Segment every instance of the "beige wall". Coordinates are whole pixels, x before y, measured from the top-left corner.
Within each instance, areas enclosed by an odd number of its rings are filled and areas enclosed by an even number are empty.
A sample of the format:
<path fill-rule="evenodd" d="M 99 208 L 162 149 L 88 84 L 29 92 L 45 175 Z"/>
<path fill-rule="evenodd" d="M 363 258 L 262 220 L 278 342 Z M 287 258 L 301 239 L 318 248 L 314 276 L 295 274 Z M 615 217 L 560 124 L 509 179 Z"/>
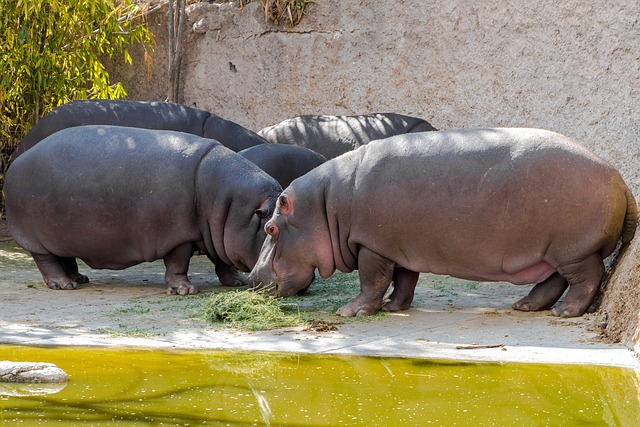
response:
<path fill-rule="evenodd" d="M 200 3 L 189 7 L 181 102 L 203 108 L 255 130 L 298 114 L 354 114 L 391 111 L 424 117 L 438 128 L 489 126 L 523 126 L 547 128 L 577 138 L 617 166 L 636 194 L 640 188 L 640 2 L 613 0 L 550 2 L 546 0 L 477 1 L 465 0 L 410 0 L 389 2 L 373 0 L 319 0 L 309 6 L 301 24 L 294 28 L 266 24 L 257 0 L 239 9 L 236 3 Z M 154 74 L 151 81 L 132 83 L 132 77 L 145 75 L 140 60 L 123 72 L 132 99 L 164 99 L 167 94 L 165 10 L 150 22 L 156 30 L 157 48 L 154 57 Z"/>

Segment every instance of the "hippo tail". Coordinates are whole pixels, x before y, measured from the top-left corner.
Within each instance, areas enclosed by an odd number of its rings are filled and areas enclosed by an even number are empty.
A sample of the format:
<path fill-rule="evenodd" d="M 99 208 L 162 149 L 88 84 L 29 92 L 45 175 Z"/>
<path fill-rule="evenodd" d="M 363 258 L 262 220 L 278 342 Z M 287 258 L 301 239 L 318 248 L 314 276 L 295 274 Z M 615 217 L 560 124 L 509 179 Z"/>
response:
<path fill-rule="evenodd" d="M 629 244 L 633 238 L 635 234 L 638 224 L 638 207 L 633 195 L 627 187 L 625 193 L 627 201 L 627 207 L 624 220 L 621 238 L 622 238 L 622 244 L 625 245 Z"/>

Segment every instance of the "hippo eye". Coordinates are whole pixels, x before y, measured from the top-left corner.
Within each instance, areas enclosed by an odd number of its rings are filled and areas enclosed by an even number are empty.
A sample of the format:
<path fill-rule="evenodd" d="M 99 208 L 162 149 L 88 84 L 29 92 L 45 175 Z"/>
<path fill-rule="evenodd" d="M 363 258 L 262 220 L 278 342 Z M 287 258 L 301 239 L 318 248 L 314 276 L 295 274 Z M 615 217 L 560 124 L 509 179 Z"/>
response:
<path fill-rule="evenodd" d="M 266 224 L 265 225 L 265 232 L 274 239 L 277 240 L 279 235 L 279 227 L 273 222 L 271 221 Z"/>

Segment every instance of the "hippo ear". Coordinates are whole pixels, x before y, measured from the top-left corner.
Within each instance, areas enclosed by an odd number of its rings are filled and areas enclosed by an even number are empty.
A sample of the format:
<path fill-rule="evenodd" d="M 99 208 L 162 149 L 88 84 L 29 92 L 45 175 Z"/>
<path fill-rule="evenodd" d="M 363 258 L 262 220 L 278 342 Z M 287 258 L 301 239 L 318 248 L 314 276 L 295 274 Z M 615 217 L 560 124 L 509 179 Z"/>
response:
<path fill-rule="evenodd" d="M 278 199 L 277 207 L 281 214 L 282 215 L 288 215 L 293 212 L 294 207 L 293 202 L 293 197 L 287 194 L 281 194 Z"/>

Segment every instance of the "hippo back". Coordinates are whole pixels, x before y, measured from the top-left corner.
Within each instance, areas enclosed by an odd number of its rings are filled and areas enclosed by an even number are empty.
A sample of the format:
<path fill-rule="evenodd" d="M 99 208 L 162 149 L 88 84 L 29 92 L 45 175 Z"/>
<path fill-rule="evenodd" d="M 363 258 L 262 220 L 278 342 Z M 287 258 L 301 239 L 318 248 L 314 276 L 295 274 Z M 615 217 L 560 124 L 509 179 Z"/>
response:
<path fill-rule="evenodd" d="M 46 137 L 66 128 L 88 125 L 112 125 L 159 130 L 169 130 L 183 132 L 216 140 L 235 151 L 266 142 L 263 138 L 235 123 L 211 114 L 206 111 L 166 102 L 148 102 L 121 100 L 80 100 L 59 106 L 43 117 L 24 137 L 11 155 L 11 162 Z"/>
<path fill-rule="evenodd" d="M 326 161 L 325 157 L 307 148 L 299 146 L 286 144 L 263 144 L 239 151 L 238 154 L 255 164 L 268 174 L 276 179 L 281 186 L 285 188 L 295 179 L 306 174 L 313 169 Z"/>
<path fill-rule="evenodd" d="M 436 129 L 423 119 L 392 113 L 378 113 L 369 115 L 343 116 L 313 115 L 303 115 L 292 118 L 261 130 L 257 133 L 271 143 L 300 145 L 317 152 L 330 159 L 357 148 L 372 141 L 411 132 L 435 131 Z"/>

